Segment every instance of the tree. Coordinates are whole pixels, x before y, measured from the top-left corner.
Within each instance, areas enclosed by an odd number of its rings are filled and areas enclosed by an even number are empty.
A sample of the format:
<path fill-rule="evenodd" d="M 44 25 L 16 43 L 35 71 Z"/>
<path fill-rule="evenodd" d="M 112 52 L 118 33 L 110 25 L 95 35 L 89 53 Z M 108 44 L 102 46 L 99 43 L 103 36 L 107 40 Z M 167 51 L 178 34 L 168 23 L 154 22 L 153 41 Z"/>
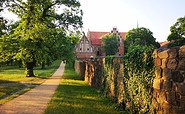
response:
<path fill-rule="evenodd" d="M 18 15 L 20 19 L 19 25 L 16 27 L 14 32 L 7 37 L 5 38 L 10 39 L 14 38 L 16 43 L 17 42 L 16 48 L 17 53 L 16 54 L 13 58 L 17 59 L 22 61 L 24 66 L 25 66 L 27 74 L 25 75 L 28 77 L 34 76 L 33 67 L 37 64 L 41 64 L 47 60 L 56 59 L 61 58 L 62 55 L 61 54 L 62 51 L 67 50 L 67 48 L 65 42 L 68 38 L 67 33 L 68 35 L 70 31 L 78 30 L 78 28 L 81 28 L 82 24 L 82 11 L 78 8 L 80 7 L 80 3 L 78 1 L 74 0 L 27 0 L 26 2 L 21 0 L 10 0 L 10 1 L 6 3 L 6 4 L 10 11 L 11 11 Z M 62 9 L 60 13 L 57 13 L 57 9 Z"/>
<path fill-rule="evenodd" d="M 154 48 L 156 48 L 160 47 L 159 43 L 157 42 L 156 41 L 156 40 L 153 36 L 153 34 L 149 29 L 142 27 L 134 29 L 133 29 L 129 31 L 126 35 L 125 46 L 125 52 L 127 52 L 129 48 L 131 48 L 133 46 L 138 46 L 136 45 L 145 46 L 150 46 Z"/>
<path fill-rule="evenodd" d="M 170 47 L 177 46 L 181 46 L 185 44 L 185 16 L 176 20 L 178 21 L 172 26 L 171 27 L 170 29 L 171 33 L 168 37 L 167 40 L 172 42 L 167 46 Z"/>
<path fill-rule="evenodd" d="M 118 49 L 118 43 L 119 45 L 118 39 L 119 41 L 119 36 L 117 34 L 111 33 L 109 34 L 108 34 L 104 36 L 103 36 L 102 40 L 103 44 L 103 49 L 107 56 L 108 55 L 115 55 Z"/>

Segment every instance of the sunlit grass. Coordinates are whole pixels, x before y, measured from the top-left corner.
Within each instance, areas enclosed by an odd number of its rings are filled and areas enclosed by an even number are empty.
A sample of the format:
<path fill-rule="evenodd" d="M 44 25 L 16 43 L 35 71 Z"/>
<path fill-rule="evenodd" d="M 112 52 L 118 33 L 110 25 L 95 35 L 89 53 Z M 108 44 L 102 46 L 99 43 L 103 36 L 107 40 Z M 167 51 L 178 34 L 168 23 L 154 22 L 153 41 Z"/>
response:
<path fill-rule="evenodd" d="M 1 67 L 0 72 L 0 104 L 2 104 L 12 99 L 25 92 L 26 91 L 30 90 L 34 86 L 28 87 L 23 83 L 27 83 L 36 85 L 40 84 L 44 82 L 46 78 L 50 77 L 55 71 L 58 67 L 60 63 L 60 61 L 58 60 L 56 61 L 54 61 L 52 65 L 48 67 L 45 68 L 47 69 L 41 69 L 40 67 L 36 67 L 34 70 L 36 77 L 26 77 L 24 68 L 18 68 L 18 66 L 11 66 Z M 22 90 L 24 91 L 19 91 Z M 7 97 L 9 98 L 4 98 Z"/>
<path fill-rule="evenodd" d="M 98 93 L 96 89 L 91 87 L 87 85 L 87 83 L 81 80 L 79 80 L 80 78 L 75 72 L 74 70 L 69 68 L 70 67 L 66 67 L 63 77 L 59 86 L 47 109 L 45 112 L 45 114 L 116 114 L 121 113 L 114 109 L 114 104 L 108 99 L 103 96 L 99 93 Z"/>
<path fill-rule="evenodd" d="M 34 81 L 39 80 L 43 78 L 46 78 L 52 75 L 57 68 L 59 66 L 60 62 L 59 60 L 55 61 L 54 61 L 52 65 L 48 67 L 45 68 L 47 69 L 42 69 L 39 67 L 34 68 L 34 72 L 37 77 L 26 77 L 25 70 L 24 68 L 19 68 L 15 66 L 13 66 L 1 67 L 0 74 L 0 83 L 4 82 L 5 81 L 23 82 Z"/>

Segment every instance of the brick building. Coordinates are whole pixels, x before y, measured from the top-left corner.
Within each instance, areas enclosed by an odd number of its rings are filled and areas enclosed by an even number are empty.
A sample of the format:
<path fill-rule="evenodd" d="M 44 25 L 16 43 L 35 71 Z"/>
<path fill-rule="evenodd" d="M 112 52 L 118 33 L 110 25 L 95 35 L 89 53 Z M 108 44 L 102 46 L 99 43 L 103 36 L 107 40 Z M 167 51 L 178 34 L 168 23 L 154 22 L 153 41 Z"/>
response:
<path fill-rule="evenodd" d="M 88 31 L 87 36 L 84 35 L 80 40 L 78 44 L 76 44 L 75 49 L 75 54 L 78 60 L 79 59 L 88 59 L 92 57 L 96 57 L 105 56 L 105 52 L 104 54 L 101 47 L 103 46 L 102 45 L 102 37 L 107 34 L 112 33 L 119 35 L 120 39 L 119 37 L 119 43 L 118 52 L 115 54 L 118 56 L 122 56 L 124 53 L 124 41 L 126 34 L 126 32 L 118 32 L 117 28 L 112 28 L 114 29 L 110 32 L 102 32 Z"/>

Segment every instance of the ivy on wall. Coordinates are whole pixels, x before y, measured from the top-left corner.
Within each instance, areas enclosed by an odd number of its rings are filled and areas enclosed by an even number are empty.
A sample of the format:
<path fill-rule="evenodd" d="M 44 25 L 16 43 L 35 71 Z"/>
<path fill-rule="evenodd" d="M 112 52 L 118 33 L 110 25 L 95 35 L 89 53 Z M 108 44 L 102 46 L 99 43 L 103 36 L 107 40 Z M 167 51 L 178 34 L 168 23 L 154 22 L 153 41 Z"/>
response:
<path fill-rule="evenodd" d="M 113 59 L 116 57 L 112 56 L 108 56 L 105 58 L 104 65 L 103 70 L 104 68 L 103 72 L 102 85 L 102 91 L 104 95 L 109 96 L 110 96 L 110 92 L 111 92 L 110 88 L 111 88 L 112 77 L 114 73 L 113 64 Z"/>
<path fill-rule="evenodd" d="M 133 46 L 133 48 L 129 50 L 128 51 L 123 57 L 124 58 L 120 58 L 113 56 L 107 56 L 106 58 L 102 58 L 101 61 L 96 60 L 94 61 L 88 62 L 88 68 L 86 69 L 88 80 L 87 80 L 90 85 L 96 87 L 100 89 L 101 87 L 101 92 L 108 97 L 109 97 L 118 104 L 118 109 L 121 109 L 129 113 L 136 114 L 150 113 L 152 98 L 152 87 L 154 75 L 154 60 L 152 56 L 153 54 L 153 50 L 151 47 L 147 46 Z M 88 69 L 93 69 L 91 70 L 87 70 Z"/>
<path fill-rule="evenodd" d="M 123 103 L 125 104 L 126 110 L 127 110 L 131 113 L 149 113 L 151 104 L 152 96 L 152 88 L 154 69 L 152 53 L 153 55 L 152 50 L 150 47 L 144 46 L 135 46 L 135 47 L 126 54 L 125 54 L 123 58 L 124 70 L 123 81 L 124 85 L 123 98 Z"/>

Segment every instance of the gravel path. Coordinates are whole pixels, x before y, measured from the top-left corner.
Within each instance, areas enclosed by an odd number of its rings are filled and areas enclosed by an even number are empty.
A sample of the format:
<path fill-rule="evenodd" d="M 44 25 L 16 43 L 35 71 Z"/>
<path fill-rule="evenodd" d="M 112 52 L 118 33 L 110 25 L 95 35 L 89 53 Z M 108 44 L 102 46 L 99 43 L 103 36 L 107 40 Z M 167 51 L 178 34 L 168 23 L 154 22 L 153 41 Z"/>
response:
<path fill-rule="evenodd" d="M 47 105 L 51 99 L 60 82 L 60 80 L 63 74 L 64 70 L 65 64 L 61 63 L 60 66 L 54 74 L 47 80 L 42 84 L 29 91 L 22 95 L 0 106 L 0 114 L 43 114 L 45 110 L 47 107 Z"/>

